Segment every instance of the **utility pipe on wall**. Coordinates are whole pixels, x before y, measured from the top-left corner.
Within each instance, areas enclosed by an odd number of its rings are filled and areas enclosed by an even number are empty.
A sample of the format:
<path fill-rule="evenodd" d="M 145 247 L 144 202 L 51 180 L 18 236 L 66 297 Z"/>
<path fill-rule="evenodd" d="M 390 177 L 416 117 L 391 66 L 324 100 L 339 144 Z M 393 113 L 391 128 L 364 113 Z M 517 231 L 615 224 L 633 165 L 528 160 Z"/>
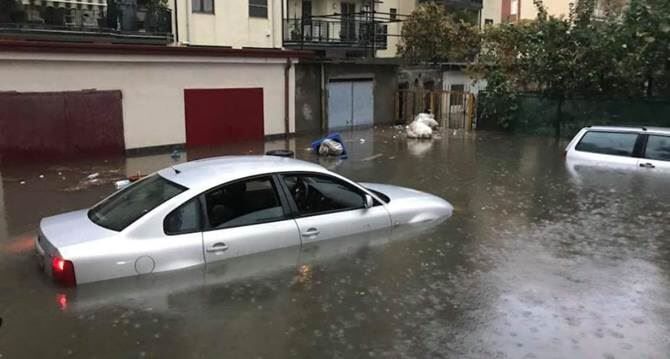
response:
<path fill-rule="evenodd" d="M 289 108 L 289 104 L 290 72 L 292 65 L 292 59 L 288 58 L 285 66 L 284 77 L 284 127 L 285 137 L 288 138 L 290 133 L 290 121 L 289 117 L 290 115 Z"/>

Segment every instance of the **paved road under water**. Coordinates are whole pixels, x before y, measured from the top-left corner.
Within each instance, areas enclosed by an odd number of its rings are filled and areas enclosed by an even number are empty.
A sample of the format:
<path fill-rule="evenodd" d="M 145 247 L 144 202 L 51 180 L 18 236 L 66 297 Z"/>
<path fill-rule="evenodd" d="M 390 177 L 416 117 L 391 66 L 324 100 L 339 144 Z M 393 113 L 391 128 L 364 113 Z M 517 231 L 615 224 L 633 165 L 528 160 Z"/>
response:
<path fill-rule="evenodd" d="M 32 253 L 33 233 L 40 217 L 89 206 L 113 190 L 111 181 L 129 174 L 155 170 L 175 162 L 169 155 L 16 166 L 1 168 L 0 214 L 0 358 L 40 357 L 107 358 L 155 357 L 306 358 L 402 357 L 407 358 L 668 358 L 670 354 L 670 176 L 620 172 L 582 167 L 567 169 L 562 154 L 563 144 L 547 138 L 509 136 L 496 133 L 448 133 L 432 141 L 408 141 L 391 128 L 345 133 L 350 154 L 347 160 L 322 162 L 326 166 L 357 180 L 409 186 L 443 196 L 455 206 L 454 216 L 439 226 L 356 243 L 335 243 L 305 250 L 293 249 L 235 260 L 207 271 L 186 271 L 147 278 L 105 282 L 68 290 L 58 288 L 38 273 Z M 177 161 L 229 153 L 258 153 L 287 145 L 282 141 L 188 152 Z M 300 137 L 287 143 L 301 159 L 319 160 L 305 149 L 312 138 Z"/>

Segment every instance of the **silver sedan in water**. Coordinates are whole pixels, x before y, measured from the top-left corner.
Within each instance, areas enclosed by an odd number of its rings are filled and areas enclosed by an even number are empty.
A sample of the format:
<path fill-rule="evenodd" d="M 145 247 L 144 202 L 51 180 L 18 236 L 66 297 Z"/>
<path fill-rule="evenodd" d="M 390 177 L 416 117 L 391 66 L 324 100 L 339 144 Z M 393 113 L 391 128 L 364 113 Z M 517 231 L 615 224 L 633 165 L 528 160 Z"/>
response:
<path fill-rule="evenodd" d="M 158 171 L 118 191 L 91 208 L 45 218 L 41 221 L 36 242 L 36 251 L 45 272 L 61 283 L 70 286 L 103 280 L 176 270 L 201 265 L 211 265 L 227 259 L 294 246 L 303 246 L 330 239 L 386 234 L 395 226 L 441 220 L 451 216 L 454 208 L 446 201 L 433 195 L 397 186 L 366 183 L 359 184 L 312 163 L 293 159 L 270 156 L 241 156 L 212 158 L 184 163 Z"/>

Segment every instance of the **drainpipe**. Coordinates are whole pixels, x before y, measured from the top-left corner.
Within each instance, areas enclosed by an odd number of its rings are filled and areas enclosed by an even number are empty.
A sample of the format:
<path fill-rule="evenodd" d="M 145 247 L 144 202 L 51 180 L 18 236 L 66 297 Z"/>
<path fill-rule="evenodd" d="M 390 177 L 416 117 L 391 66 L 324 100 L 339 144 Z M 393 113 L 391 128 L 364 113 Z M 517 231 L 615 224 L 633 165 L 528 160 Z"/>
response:
<path fill-rule="evenodd" d="M 289 110 L 289 106 L 290 70 L 292 66 L 292 59 L 288 58 L 285 66 L 284 77 L 284 121 L 285 137 L 288 138 L 290 132 L 289 115 L 290 117 Z"/>
<path fill-rule="evenodd" d="M 321 111 L 320 116 L 321 114 L 321 130 L 325 132 L 327 130 L 326 117 L 326 110 L 327 112 L 326 103 L 326 96 L 325 73 L 325 67 L 323 61 L 320 64 L 320 93 Z"/>
<path fill-rule="evenodd" d="M 178 8 L 178 0 L 174 0 L 174 28 L 174 33 L 175 37 L 174 39 L 175 45 L 179 45 L 179 32 L 178 15 L 179 17 Z"/>

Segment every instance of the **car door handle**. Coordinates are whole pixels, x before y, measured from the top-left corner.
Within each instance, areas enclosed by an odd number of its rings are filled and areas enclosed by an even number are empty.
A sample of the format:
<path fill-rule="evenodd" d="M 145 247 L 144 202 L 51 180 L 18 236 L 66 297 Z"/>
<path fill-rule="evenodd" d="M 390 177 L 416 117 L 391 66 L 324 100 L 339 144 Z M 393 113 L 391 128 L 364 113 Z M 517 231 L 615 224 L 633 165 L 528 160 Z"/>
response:
<path fill-rule="evenodd" d="M 303 238 L 304 237 L 308 237 L 315 236 L 319 235 L 320 231 L 315 228 L 311 228 L 306 231 L 302 233 Z"/>
<path fill-rule="evenodd" d="M 655 168 L 655 166 L 651 163 L 640 163 L 639 166 L 645 168 Z"/>
<path fill-rule="evenodd" d="M 222 252 L 228 250 L 228 246 L 225 243 L 221 242 L 217 242 L 207 249 L 206 251 L 210 253 L 217 252 Z"/>

